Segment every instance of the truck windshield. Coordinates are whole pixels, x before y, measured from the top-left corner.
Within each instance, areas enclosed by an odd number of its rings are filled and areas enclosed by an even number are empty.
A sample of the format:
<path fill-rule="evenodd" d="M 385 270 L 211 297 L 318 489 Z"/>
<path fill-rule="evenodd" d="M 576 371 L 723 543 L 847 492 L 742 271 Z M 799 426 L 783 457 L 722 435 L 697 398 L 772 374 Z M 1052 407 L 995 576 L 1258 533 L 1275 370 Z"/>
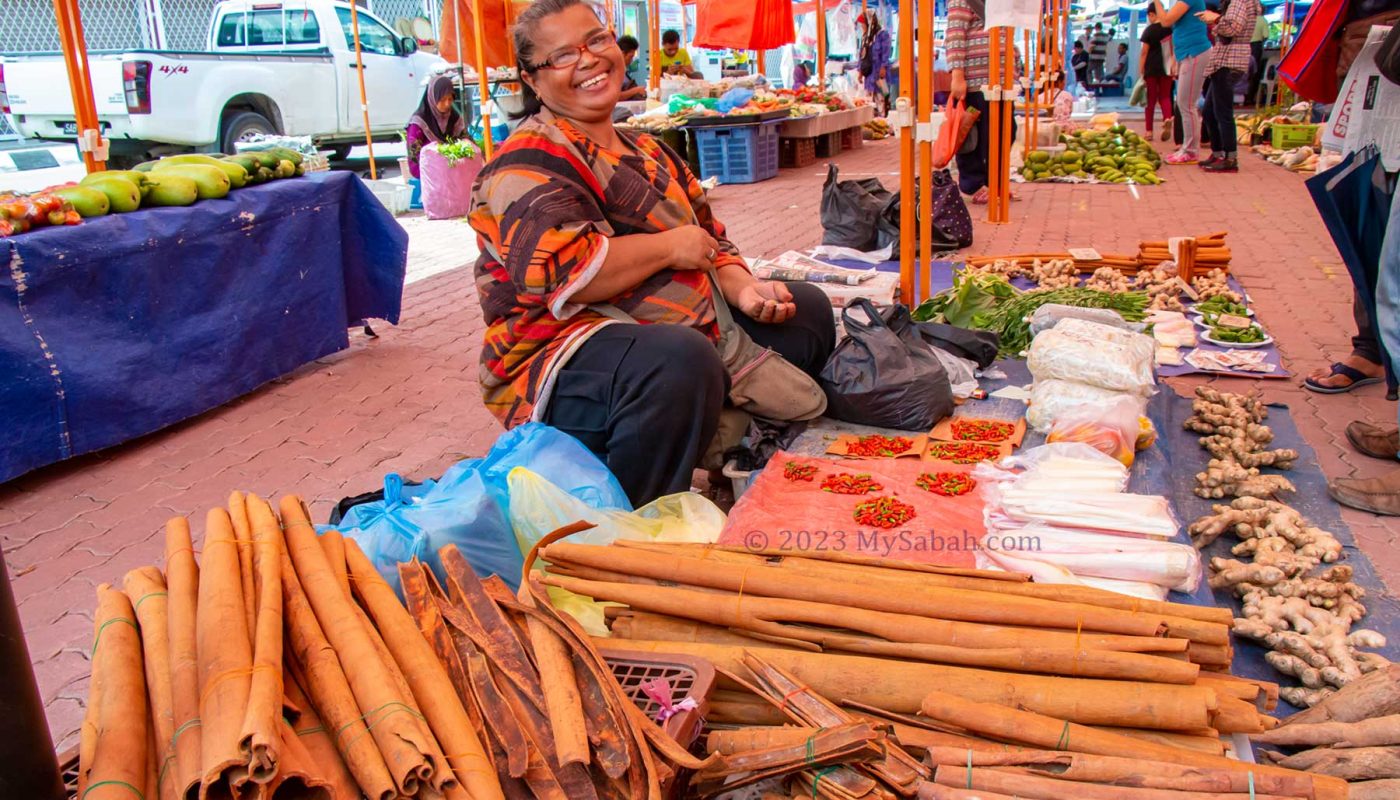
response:
<path fill-rule="evenodd" d="M 388 28 L 365 14 L 361 13 L 357 15 L 361 48 L 364 52 L 393 56 L 399 54 L 398 38 Z M 348 50 L 354 50 L 354 38 L 351 11 L 347 8 L 337 7 L 336 12 L 342 27 Z"/>
<path fill-rule="evenodd" d="M 225 47 L 274 46 L 304 44 L 318 44 L 320 40 L 319 26 L 315 15 L 305 9 L 295 10 L 272 9 L 230 13 L 224 16 L 218 29 L 217 46 Z"/>

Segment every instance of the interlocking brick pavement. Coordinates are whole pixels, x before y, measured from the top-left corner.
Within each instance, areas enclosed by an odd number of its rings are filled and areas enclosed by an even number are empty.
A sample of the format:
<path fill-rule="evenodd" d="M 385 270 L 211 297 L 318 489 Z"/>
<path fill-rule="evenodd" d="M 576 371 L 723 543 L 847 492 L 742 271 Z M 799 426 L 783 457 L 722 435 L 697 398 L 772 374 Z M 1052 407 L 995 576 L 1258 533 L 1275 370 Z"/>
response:
<path fill-rule="evenodd" d="M 160 561 L 162 524 L 174 514 L 198 516 L 237 489 L 273 496 L 296 490 L 322 519 L 339 498 L 368 490 L 389 469 L 414 477 L 434 476 L 459 459 L 484 454 L 501 429 L 478 402 L 477 355 L 483 328 L 469 267 L 477 252 L 469 229 L 460 221 L 429 221 L 419 216 L 402 220 L 411 235 L 409 277 L 401 326 L 375 325 L 377 340 L 354 331 L 349 349 L 305 366 L 227 405 L 124 446 L 46 469 L 0 486 L 0 533 L 54 738 L 60 747 L 74 743 L 86 696 L 93 587 L 118 580 L 127 569 Z M 1287 367 L 1301 376 L 1347 352 L 1351 330 L 1349 280 L 1297 175 L 1247 155 L 1236 176 L 1205 175 L 1193 168 L 1164 168 L 1168 183 L 1134 192 L 1118 186 L 1018 186 L 1010 225 L 989 226 L 983 208 L 974 208 L 977 254 L 1092 245 L 1111 252 L 1134 252 L 1140 240 L 1228 230 L 1237 273 L 1252 293 L 1261 319 L 1277 338 Z M 710 194 L 716 212 L 745 254 L 762 257 L 820 242 L 818 211 L 825 164 L 816 164 L 753 186 L 721 186 Z M 1353 418 L 1393 422 L 1395 411 L 1374 385 L 1349 395 L 1323 397 L 1302 390 L 1297 381 L 1219 380 L 1231 390 L 1260 385 L 1269 401 L 1286 402 L 1327 475 L 1376 475 L 1393 466 L 1362 457 L 1347 447 L 1342 428 Z M 1393 590 L 1400 579 L 1400 524 L 1346 511 L 1345 518 Z M 897 182 L 898 150 L 890 139 L 838 156 L 843 178 L 877 175 L 892 186 Z M 1202 381 L 1188 378 L 1172 382 L 1182 392 Z"/>

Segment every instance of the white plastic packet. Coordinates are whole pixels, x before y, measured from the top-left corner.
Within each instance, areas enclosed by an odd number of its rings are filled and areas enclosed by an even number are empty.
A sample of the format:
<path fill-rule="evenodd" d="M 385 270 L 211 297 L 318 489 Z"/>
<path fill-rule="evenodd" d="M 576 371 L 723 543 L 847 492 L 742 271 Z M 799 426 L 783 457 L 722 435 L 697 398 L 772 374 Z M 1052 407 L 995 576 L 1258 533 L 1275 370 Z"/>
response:
<path fill-rule="evenodd" d="M 1133 334 L 1146 341 L 1146 350 L 1135 344 L 1123 344 L 1105 338 L 1095 341 L 1061 329 L 1076 320 L 1067 320 L 1058 326 L 1042 333 L 1033 340 L 1027 359 L 1028 368 L 1037 381 L 1052 379 L 1067 380 L 1120 392 L 1127 392 L 1145 397 L 1155 392 L 1154 364 L 1155 345 L 1149 337 Z M 1098 326 L 1120 334 L 1125 333 L 1105 326 Z"/>
<path fill-rule="evenodd" d="M 1141 332 L 1146 327 L 1139 323 L 1131 323 L 1124 320 L 1120 314 L 1112 309 L 1088 308 L 1051 303 L 1039 307 L 1030 317 L 1029 328 L 1033 336 L 1046 330 L 1054 328 L 1061 322 L 1071 319 L 1080 319 L 1135 332 Z"/>
<path fill-rule="evenodd" d="M 954 355 L 940 348 L 929 345 L 929 348 L 938 359 L 947 374 L 953 396 L 957 399 L 967 399 L 979 386 L 976 374 L 977 367 L 975 362 Z"/>
<path fill-rule="evenodd" d="M 1031 389 L 1026 417 L 1028 425 L 1040 432 L 1048 432 L 1056 419 L 1082 404 L 1101 404 L 1113 401 L 1116 397 L 1131 396 L 1140 404 L 1139 417 L 1145 413 L 1146 399 L 1142 397 L 1079 382 L 1052 378 L 1036 380 Z"/>
<path fill-rule="evenodd" d="M 819 245 L 812 250 L 811 255 L 817 258 L 824 258 L 861 261 L 865 263 L 878 264 L 891 260 L 893 253 L 892 244 L 877 250 L 866 252 L 847 247 L 831 245 Z"/>

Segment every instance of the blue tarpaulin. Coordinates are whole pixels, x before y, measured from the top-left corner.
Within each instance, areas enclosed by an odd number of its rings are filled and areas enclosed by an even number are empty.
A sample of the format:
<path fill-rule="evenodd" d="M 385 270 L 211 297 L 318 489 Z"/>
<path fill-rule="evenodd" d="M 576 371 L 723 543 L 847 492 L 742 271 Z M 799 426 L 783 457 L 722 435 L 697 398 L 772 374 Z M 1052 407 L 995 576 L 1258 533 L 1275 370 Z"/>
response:
<path fill-rule="evenodd" d="M 186 208 L 158 208 L 88 220 L 79 226 L 38 230 L 0 242 L 7 268 L 0 270 L 0 405 L 7 419 L 0 429 L 0 482 L 64 459 L 116 445 L 210 410 L 302 365 L 348 347 L 347 328 L 368 317 L 398 322 L 407 255 L 407 234 L 357 176 L 347 173 L 316 173 L 246 189 Z"/>

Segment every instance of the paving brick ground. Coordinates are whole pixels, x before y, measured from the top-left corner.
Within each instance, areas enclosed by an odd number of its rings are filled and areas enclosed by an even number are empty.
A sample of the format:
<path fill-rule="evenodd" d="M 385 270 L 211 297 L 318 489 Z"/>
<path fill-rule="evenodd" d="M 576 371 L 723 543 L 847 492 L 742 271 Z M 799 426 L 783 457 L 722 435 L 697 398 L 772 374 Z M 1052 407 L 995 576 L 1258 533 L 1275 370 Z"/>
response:
<path fill-rule="evenodd" d="M 377 340 L 355 333 L 348 351 L 317 361 L 224 407 L 122 447 L 43 470 L 0 487 L 0 533 L 55 740 L 62 747 L 75 742 L 87 686 L 93 588 L 139 565 L 159 562 L 161 525 L 170 515 L 199 515 L 237 489 L 268 495 L 299 491 L 322 517 L 339 498 L 367 490 L 388 470 L 411 476 L 433 476 L 461 458 L 483 454 L 500 430 L 478 401 L 476 374 L 482 324 L 468 268 L 476 253 L 464 223 L 407 218 L 412 236 L 410 278 L 401 326 L 377 325 Z M 1237 176 L 1204 175 L 1194 168 L 1166 168 L 1167 184 L 1133 193 L 1125 187 L 1021 186 L 1010 225 L 990 226 L 977 208 L 975 253 L 1000 253 L 1091 245 L 1113 252 L 1133 252 L 1141 239 L 1229 230 L 1237 273 L 1250 289 L 1262 319 L 1279 341 L 1288 368 L 1301 375 L 1345 353 L 1350 333 L 1350 283 L 1297 175 L 1247 156 Z M 789 169 L 763 185 L 718 187 L 711 196 L 734 241 L 750 256 L 812 246 L 820 240 L 818 209 L 825 168 Z M 1341 431 L 1351 418 L 1393 422 L 1395 412 L 1378 386 L 1331 398 L 1307 393 L 1294 381 L 1259 382 L 1269 400 L 1286 402 L 1328 476 L 1378 474 L 1389 467 L 1350 451 Z M 1394 590 L 1400 582 L 1400 524 L 1348 511 L 1346 520 Z M 871 143 L 837 158 L 844 178 L 875 174 L 893 184 L 899 160 L 893 141 Z M 1241 390 L 1252 382 L 1221 381 Z"/>

